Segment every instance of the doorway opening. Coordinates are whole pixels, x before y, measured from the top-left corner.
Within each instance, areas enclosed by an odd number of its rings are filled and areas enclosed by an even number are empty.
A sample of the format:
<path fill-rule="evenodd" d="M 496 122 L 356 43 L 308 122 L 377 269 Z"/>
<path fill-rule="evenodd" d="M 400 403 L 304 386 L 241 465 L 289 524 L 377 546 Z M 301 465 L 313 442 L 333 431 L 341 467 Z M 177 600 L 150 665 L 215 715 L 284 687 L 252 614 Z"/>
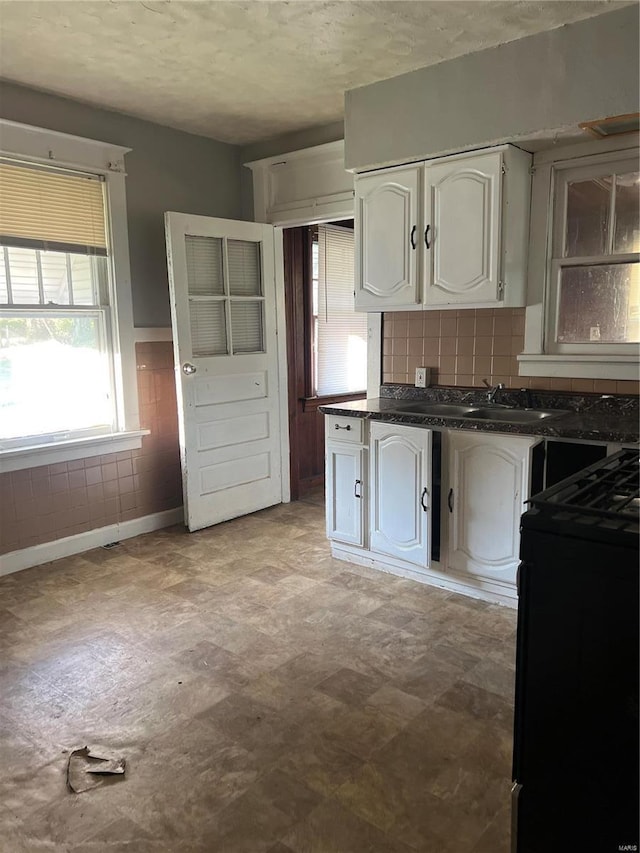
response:
<path fill-rule="evenodd" d="M 321 499 L 324 486 L 324 416 L 318 411 L 319 405 L 366 398 L 367 333 L 367 315 L 354 311 L 354 260 L 353 219 L 283 229 L 285 303 L 287 331 L 288 403 L 290 450 L 291 499 Z"/>

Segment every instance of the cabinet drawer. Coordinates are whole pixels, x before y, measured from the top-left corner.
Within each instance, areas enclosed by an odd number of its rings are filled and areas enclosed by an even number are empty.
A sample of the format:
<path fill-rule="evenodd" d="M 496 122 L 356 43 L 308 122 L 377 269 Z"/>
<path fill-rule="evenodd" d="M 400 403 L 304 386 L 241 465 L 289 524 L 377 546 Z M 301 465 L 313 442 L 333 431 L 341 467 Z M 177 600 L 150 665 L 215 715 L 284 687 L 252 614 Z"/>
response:
<path fill-rule="evenodd" d="M 325 434 L 327 440 L 337 441 L 343 441 L 355 444 L 363 444 L 363 432 L 364 420 L 360 418 L 355 418 L 327 415 L 325 423 Z"/>

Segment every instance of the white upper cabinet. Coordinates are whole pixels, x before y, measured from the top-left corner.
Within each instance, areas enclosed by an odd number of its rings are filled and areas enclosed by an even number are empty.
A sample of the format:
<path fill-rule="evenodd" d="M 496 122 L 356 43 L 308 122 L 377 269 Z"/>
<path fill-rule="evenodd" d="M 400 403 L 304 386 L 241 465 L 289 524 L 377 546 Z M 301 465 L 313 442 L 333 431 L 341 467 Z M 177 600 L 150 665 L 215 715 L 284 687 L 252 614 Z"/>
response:
<path fill-rule="evenodd" d="M 430 305 L 465 304 L 481 304 L 499 301 L 500 210 L 502 183 L 502 154 L 494 153 L 427 166 L 425 170 L 425 284 L 425 302 Z"/>
<path fill-rule="evenodd" d="M 407 168 L 385 170 L 356 177 L 356 308 L 369 311 L 404 310 L 415 308 L 515 307 L 526 305 L 526 254 L 528 241 L 531 155 L 507 144 L 481 153 L 442 158 Z M 422 184 L 424 190 L 417 204 L 415 193 Z"/>
<path fill-rule="evenodd" d="M 357 310 L 370 311 L 392 310 L 419 306 L 421 298 L 418 279 L 417 248 L 419 237 L 418 213 L 421 171 L 421 165 L 407 168 L 393 169 L 357 178 L 355 184 L 356 206 L 356 282 L 355 305 Z"/>

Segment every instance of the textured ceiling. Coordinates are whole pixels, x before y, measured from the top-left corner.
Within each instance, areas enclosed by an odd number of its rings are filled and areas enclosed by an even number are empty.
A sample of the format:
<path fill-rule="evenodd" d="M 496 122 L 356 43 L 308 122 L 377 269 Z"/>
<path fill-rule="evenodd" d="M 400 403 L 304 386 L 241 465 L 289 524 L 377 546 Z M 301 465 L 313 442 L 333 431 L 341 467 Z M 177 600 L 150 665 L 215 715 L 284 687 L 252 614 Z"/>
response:
<path fill-rule="evenodd" d="M 223 0 L 169 0 L 137 2 L 57 2 L 5 2 L 0 3 L 0 74 L 6 79 L 230 143 L 241 144 L 342 119 L 343 91 L 611 10 L 629 3 L 573 0 L 548 2 L 485 0 L 434 2 L 423 0 L 380 2 L 301 0 L 286 2 Z"/>

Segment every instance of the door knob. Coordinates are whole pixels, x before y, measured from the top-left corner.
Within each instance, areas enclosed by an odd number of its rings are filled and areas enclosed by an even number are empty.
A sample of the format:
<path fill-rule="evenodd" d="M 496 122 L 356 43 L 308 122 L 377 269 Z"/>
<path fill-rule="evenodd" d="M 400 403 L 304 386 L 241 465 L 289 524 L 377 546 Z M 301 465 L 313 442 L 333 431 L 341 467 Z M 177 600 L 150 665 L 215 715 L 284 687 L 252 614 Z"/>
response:
<path fill-rule="evenodd" d="M 182 366 L 182 370 L 185 375 L 190 375 L 195 374 L 197 370 L 196 366 L 186 361 Z"/>

